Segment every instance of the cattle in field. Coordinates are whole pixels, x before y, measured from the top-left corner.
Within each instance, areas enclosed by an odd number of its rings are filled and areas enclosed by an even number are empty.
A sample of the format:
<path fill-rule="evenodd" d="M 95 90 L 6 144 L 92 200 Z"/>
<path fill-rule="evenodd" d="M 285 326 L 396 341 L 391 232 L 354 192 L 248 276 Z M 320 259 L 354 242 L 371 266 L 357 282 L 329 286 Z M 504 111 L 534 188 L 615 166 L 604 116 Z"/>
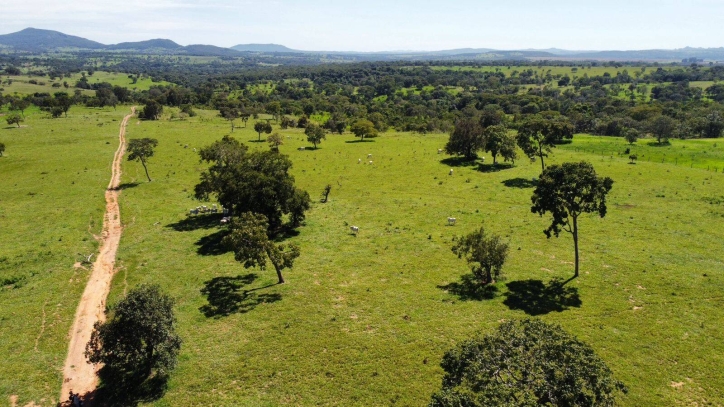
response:
<path fill-rule="evenodd" d="M 448 217 L 447 220 L 449 226 L 454 226 L 456 223 L 456 218 L 452 217 Z"/>
<path fill-rule="evenodd" d="M 356 235 L 359 231 L 359 227 L 355 226 L 351 226 L 350 229 L 352 233 Z"/>

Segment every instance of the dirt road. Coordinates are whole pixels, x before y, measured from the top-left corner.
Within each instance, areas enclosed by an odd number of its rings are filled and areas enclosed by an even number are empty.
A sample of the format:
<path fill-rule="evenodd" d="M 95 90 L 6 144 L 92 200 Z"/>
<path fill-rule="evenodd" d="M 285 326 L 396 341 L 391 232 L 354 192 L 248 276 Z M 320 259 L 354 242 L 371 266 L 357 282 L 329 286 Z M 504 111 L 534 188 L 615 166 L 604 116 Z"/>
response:
<path fill-rule="evenodd" d="M 115 154 L 112 166 L 111 180 L 105 193 L 106 209 L 103 225 L 100 252 L 94 264 L 93 269 L 75 314 L 75 318 L 70 333 L 70 341 L 67 355 L 63 371 L 63 382 L 60 398 L 61 402 L 67 400 L 70 391 L 84 395 L 93 391 L 97 386 L 96 366 L 88 363 L 84 354 L 85 347 L 89 340 L 96 321 L 103 321 L 105 317 L 106 298 L 109 292 L 115 269 L 116 252 L 121 238 L 122 230 L 118 200 L 120 192 L 117 188 L 120 184 L 121 174 L 121 163 L 126 147 L 125 131 L 128 122 L 135 112 L 135 106 L 121 123 L 119 134 L 119 146 Z"/>

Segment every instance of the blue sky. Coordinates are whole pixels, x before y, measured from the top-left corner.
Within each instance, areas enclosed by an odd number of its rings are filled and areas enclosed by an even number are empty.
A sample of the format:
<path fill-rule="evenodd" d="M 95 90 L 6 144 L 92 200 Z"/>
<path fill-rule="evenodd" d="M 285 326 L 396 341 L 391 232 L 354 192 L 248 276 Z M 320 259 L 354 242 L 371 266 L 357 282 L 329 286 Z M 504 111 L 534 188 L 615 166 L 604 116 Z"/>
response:
<path fill-rule="evenodd" d="M 208 1 L 194 0 L 88 0 L 82 1 L 0 0 L 2 15 L 0 35 L 29 27 L 51 29 L 109 44 L 166 37 L 184 45 L 199 43 L 226 46 L 242 43 L 279 43 L 297 49 L 371 51 L 402 50 L 436 50 L 469 47 L 504 49 L 547 48 L 552 47 L 578 50 L 635 49 L 724 46 L 724 0 L 600 0 L 593 2 L 585 0 L 500 0 L 496 1 L 450 0 L 446 2 L 426 0 L 269 0 Z"/>

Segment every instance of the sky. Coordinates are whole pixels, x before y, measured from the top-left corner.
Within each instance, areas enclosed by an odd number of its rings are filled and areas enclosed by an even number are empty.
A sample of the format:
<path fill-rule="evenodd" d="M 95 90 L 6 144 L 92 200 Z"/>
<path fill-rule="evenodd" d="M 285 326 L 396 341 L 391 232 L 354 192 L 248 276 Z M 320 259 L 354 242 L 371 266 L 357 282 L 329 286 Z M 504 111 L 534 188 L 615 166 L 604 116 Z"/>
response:
<path fill-rule="evenodd" d="M 161 38 L 171 39 L 182 45 L 208 44 L 226 47 L 250 43 L 275 43 L 302 50 L 335 51 L 363 51 L 438 50 L 462 48 L 490 48 L 502 50 L 560 48 L 572 50 L 625 50 L 694 47 L 724 47 L 724 0 L 495 0 L 437 0 L 213 0 L 83 0 L 0 0 L 2 15 L 0 34 L 15 32 L 28 27 L 55 30 L 107 44 Z"/>

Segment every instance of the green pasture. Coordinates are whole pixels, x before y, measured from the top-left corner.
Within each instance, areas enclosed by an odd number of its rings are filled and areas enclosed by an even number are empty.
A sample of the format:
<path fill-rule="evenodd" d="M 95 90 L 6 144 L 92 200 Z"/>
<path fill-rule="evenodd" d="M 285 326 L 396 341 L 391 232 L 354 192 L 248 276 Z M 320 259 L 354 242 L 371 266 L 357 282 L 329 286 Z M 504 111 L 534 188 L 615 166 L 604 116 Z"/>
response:
<path fill-rule="evenodd" d="M 117 146 L 119 124 L 128 108 L 108 109 L 87 109 L 75 106 L 70 109 L 68 118 L 48 119 L 47 113 L 32 109 L 26 110 L 22 128 L 9 127 L 0 116 L 0 143 L 6 144 L 6 151 L 0 161 L 0 284 L 0 403 L 7 403 L 9 395 L 19 395 L 18 406 L 34 401 L 41 406 L 55 406 L 62 380 L 62 367 L 66 356 L 70 329 L 77 305 L 89 275 L 87 268 L 74 268 L 74 263 L 97 250 L 98 245 L 93 235 L 100 235 L 104 209 L 104 191 L 110 179 L 110 165 Z"/>
<path fill-rule="evenodd" d="M 28 75 L 4 75 L 0 76 L 0 80 L 4 82 L 7 78 L 12 80 L 12 84 L 9 85 L 4 83 L 0 87 L 4 88 L 3 95 L 16 94 L 49 93 L 51 94 L 62 91 L 71 94 L 76 90 L 75 85 L 81 77 L 81 74 L 74 74 L 70 77 L 51 80 L 46 76 Z M 88 84 L 107 82 L 114 86 L 119 86 L 138 91 L 147 90 L 153 85 L 170 85 L 170 83 L 165 81 L 157 82 L 153 82 L 150 77 L 145 76 L 139 79 L 135 85 L 126 73 L 116 73 L 97 71 L 91 76 L 87 76 Z M 95 91 L 82 89 L 83 93 L 89 95 L 95 95 Z M 67 89 L 61 85 L 66 82 L 71 86 Z M 35 80 L 38 84 L 33 84 L 28 81 Z M 54 83 L 60 84 L 60 87 L 53 87 Z"/>
<path fill-rule="evenodd" d="M 626 69 L 633 78 L 636 71 L 643 72 L 642 76 L 651 71 L 659 68 L 655 66 L 649 66 L 643 71 L 643 67 L 627 66 L 618 67 L 612 66 L 591 66 L 582 64 L 578 66 L 517 66 L 513 65 L 509 66 L 483 66 L 479 67 L 452 65 L 448 66 L 436 66 L 430 67 L 434 70 L 473 71 L 474 72 L 502 72 L 509 78 L 514 71 L 519 73 L 530 70 L 537 73 L 541 76 L 545 76 L 549 71 L 551 75 L 567 75 L 572 78 L 577 77 L 581 77 L 585 74 L 589 76 L 601 76 L 607 73 L 614 76 Z M 674 69 L 680 67 L 660 66 L 667 70 Z"/>
<path fill-rule="evenodd" d="M 618 155 L 629 146 L 622 139 L 576 136 L 572 144 L 559 146 L 546 163 L 589 159 L 600 173 L 615 179 L 606 218 L 585 217 L 581 222 L 581 277 L 568 283 L 563 292 L 553 293 L 549 283 L 553 278 L 567 279 L 573 274 L 571 237 L 547 239 L 542 232 L 549 222 L 530 212 L 530 197 L 541 163 L 520 159 L 514 167 L 483 165 L 469 165 L 436 153 L 448 136 L 389 132 L 362 144 L 351 135 L 329 135 L 318 150 L 297 151 L 302 146 L 310 148 L 302 129 L 278 130 L 285 136 L 281 152 L 292 157 L 297 184 L 309 192 L 314 202 L 304 226 L 289 240 L 300 245 L 302 253 L 283 286 L 274 285 L 275 272 L 245 269 L 217 244 L 224 233 L 216 216 L 187 217 L 188 210 L 202 204 L 193 198 L 193 189 L 204 166 L 195 151 L 230 133 L 230 124 L 209 110 L 187 120 L 169 120 L 170 108 L 162 121 L 129 121 L 128 138 L 156 137 L 160 144 L 149 164 L 150 184 L 140 163 L 125 162 L 120 202 L 124 227 L 110 302 L 114 303 L 130 288 L 145 282 L 158 283 L 175 298 L 179 332 L 185 343 L 165 397 L 146 404 L 160 406 L 194 405 L 202 396 L 218 406 L 338 405 L 343 406 L 424 406 L 443 378 L 439 362 L 444 352 L 479 329 L 491 330 L 502 320 L 534 316 L 557 323 L 592 346 L 631 391 L 620 399 L 623 406 L 724 404 L 724 377 L 718 374 L 724 359 L 723 294 L 724 174 L 700 167 L 644 160 L 629 165 L 628 155 Z M 19 394 L 19 406 L 32 400 L 46 407 L 57 396 L 68 330 L 88 272 L 73 272 L 74 253 L 92 251 L 96 244 L 86 229 L 91 218 L 96 235 L 102 218 L 102 198 L 117 137 L 118 122 L 128 108 L 115 111 L 71 109 L 67 122 L 34 116 L 20 130 L 29 135 L 56 135 L 69 125 L 65 139 L 22 138 L 29 161 L 0 180 L 3 243 L 0 253 L 14 263 L 8 270 L 39 270 L 18 287 L 10 284 L 0 290 L 0 346 L 5 357 L 0 364 L 0 395 Z M 450 251 L 453 237 L 481 227 L 503 236 L 512 248 L 495 298 L 481 299 L 462 282 L 468 267 Z M 718 140 L 672 140 L 672 151 L 724 165 Z M 19 153 L 12 139 L 15 129 L 0 129 L 0 141 L 8 145 L 7 156 L 0 158 L 0 170 L 5 174 Z M 268 148 L 259 142 L 251 121 L 245 129 L 240 121 L 233 135 L 253 148 Z M 664 150 L 641 139 L 631 150 L 643 156 Z M 328 204 L 318 203 L 326 184 L 333 185 Z M 42 216 L 47 207 L 62 209 L 60 217 Z M 41 207 L 27 207 L 38 199 L 47 199 Z M 351 224 L 360 227 L 359 236 L 350 235 Z M 457 218 L 456 226 L 446 226 L 449 215 Z M 53 250 L 47 259 L 36 253 Z M 33 344 L 42 331 L 37 352 Z"/>

